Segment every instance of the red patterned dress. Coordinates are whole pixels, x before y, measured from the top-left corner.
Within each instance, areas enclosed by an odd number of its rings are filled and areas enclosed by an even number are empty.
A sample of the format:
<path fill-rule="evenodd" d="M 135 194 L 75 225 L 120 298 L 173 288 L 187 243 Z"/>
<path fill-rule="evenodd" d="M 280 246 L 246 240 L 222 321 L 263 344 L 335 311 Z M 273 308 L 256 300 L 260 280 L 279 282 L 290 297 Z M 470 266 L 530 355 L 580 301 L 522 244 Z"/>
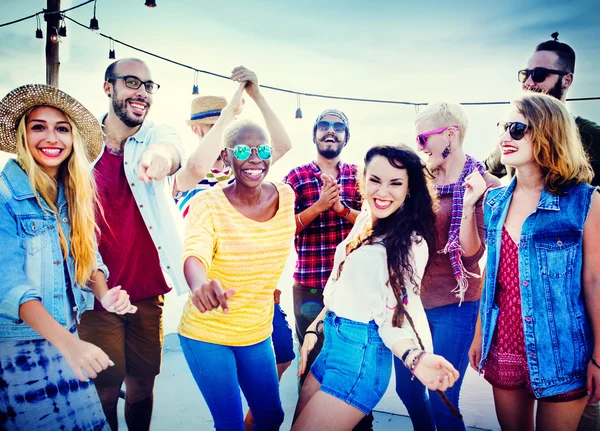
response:
<path fill-rule="evenodd" d="M 494 387 L 507 390 L 525 389 L 535 399 L 530 382 L 524 337 L 519 279 L 518 258 L 518 246 L 503 226 L 500 261 L 499 261 L 495 301 L 499 308 L 498 320 L 484 368 L 484 378 Z M 579 399 L 586 395 L 586 388 L 584 387 L 562 394 L 541 398 L 545 401 L 556 402 L 564 402 Z"/>

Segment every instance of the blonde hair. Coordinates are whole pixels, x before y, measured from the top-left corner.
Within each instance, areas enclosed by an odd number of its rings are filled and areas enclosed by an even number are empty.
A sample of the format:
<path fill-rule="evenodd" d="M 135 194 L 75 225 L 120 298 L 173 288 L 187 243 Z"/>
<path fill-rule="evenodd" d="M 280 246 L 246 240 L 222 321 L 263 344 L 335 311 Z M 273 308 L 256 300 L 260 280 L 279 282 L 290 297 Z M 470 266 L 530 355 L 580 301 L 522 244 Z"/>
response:
<path fill-rule="evenodd" d="M 468 118 L 463 108 L 458 104 L 443 102 L 435 102 L 427 105 L 424 110 L 420 111 L 417 115 L 414 122 L 416 124 L 420 122 L 425 122 L 431 126 L 434 129 L 451 126 L 458 126 L 459 130 L 459 143 L 462 145 L 468 126 Z"/>
<path fill-rule="evenodd" d="M 94 234 L 99 230 L 95 220 L 95 210 L 94 203 L 97 197 L 95 183 L 89 169 L 89 164 L 85 155 L 83 138 L 73 121 L 63 112 L 71 126 L 73 142 L 73 150 L 66 160 L 62 163 L 59 169 L 58 180 L 63 182 L 67 202 L 70 225 L 71 254 L 75 263 L 75 283 L 80 286 L 85 286 L 89 279 L 91 274 L 97 267 L 95 238 Z M 29 177 L 30 182 L 41 208 L 46 211 L 40 200 L 42 198 L 58 218 L 60 213 L 57 207 L 58 193 L 58 182 L 45 172 L 35 161 L 29 149 L 26 132 L 26 121 L 29 115 L 36 107 L 31 107 L 18 123 L 16 144 L 17 148 L 17 161 Z M 68 253 L 68 248 L 64 233 L 59 222 L 57 224 L 61 249 L 65 259 Z"/>
<path fill-rule="evenodd" d="M 518 112 L 525 117 L 529 125 L 528 131 L 533 147 L 533 153 L 535 160 L 542 169 L 544 186 L 551 194 L 560 195 L 565 187 L 592 180 L 593 172 L 579 135 L 578 129 L 572 116 L 567 110 L 563 103 L 553 97 L 543 94 L 527 93 L 519 99 L 513 102 Z"/>
<path fill-rule="evenodd" d="M 223 140 L 224 146 L 230 148 L 236 145 L 239 133 L 244 129 L 252 129 L 261 132 L 264 136 L 267 143 L 269 138 L 264 128 L 258 124 L 248 119 L 239 119 L 234 121 L 229 125 L 227 127 L 223 133 Z"/>

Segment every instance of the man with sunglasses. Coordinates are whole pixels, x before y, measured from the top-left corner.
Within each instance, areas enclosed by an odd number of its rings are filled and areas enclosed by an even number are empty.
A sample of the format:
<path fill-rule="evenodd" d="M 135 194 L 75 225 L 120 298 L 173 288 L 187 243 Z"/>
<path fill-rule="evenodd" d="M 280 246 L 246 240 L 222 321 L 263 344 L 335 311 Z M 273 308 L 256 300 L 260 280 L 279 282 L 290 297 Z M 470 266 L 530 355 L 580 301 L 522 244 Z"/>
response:
<path fill-rule="evenodd" d="M 566 103 L 567 93 L 573 82 L 575 65 L 575 53 L 569 45 L 558 41 L 558 33 L 552 35 L 553 39 L 542 43 L 537 46 L 535 51 L 528 61 L 526 69 L 518 71 L 517 77 L 524 91 L 534 91 L 548 94 Z M 589 157 L 595 174 L 591 185 L 600 186 L 600 125 L 576 115 L 575 120 L 578 127 L 584 147 Z M 500 163 L 500 150 L 498 146 L 488 158 L 485 163 L 489 172 L 499 178 L 504 177 L 507 173 L 506 167 Z"/>
<path fill-rule="evenodd" d="M 99 227 L 98 248 L 110 272 L 109 287 L 120 285 L 129 293 L 131 300 L 138 308 L 137 314 L 122 315 L 105 312 L 97 302 L 92 311 L 83 314 L 79 327 L 80 338 L 102 347 L 116 365 L 108 372 L 100 374 L 95 382 L 104 411 L 112 430 L 118 429 L 117 404 L 122 383 L 126 384 L 125 407 L 125 419 L 130 430 L 149 430 L 153 406 L 153 390 L 156 376 L 160 371 L 163 336 L 162 329 L 162 315 L 164 296 L 171 288 L 163 273 L 163 269 L 180 293 L 189 291 L 179 261 L 182 252 L 179 236 L 171 217 L 168 196 L 164 191 L 164 179 L 179 169 L 183 154 L 180 138 L 172 128 L 147 121 L 146 116 L 152 105 L 154 95 L 161 86 L 153 81 L 149 67 L 141 60 L 129 58 L 119 60 L 109 65 L 105 73 L 104 91 L 109 99 L 109 110 L 99 120 L 103 128 L 105 149 L 93 167 L 99 200 L 99 216 L 96 220 Z"/>
<path fill-rule="evenodd" d="M 316 146 L 317 154 L 316 160 L 293 169 L 284 177 L 284 182 L 290 185 L 295 193 L 296 232 L 295 245 L 298 256 L 294 273 L 293 293 L 294 297 L 295 330 L 299 345 L 302 346 L 307 329 L 323 308 L 323 290 L 332 270 L 335 248 L 349 234 L 361 208 L 362 200 L 357 181 L 357 165 L 341 162 L 341 153 L 349 141 L 350 134 L 348 118 L 343 112 L 335 109 L 329 109 L 318 115 L 313 128 L 313 141 Z M 319 335 L 319 340 L 309 355 L 305 374 L 299 378 L 301 387 L 310 368 L 322 348 L 323 338 Z M 372 414 L 363 419 L 355 429 L 360 430 L 372 429 Z M 317 325 L 318 331 L 322 332 L 322 325 Z"/>

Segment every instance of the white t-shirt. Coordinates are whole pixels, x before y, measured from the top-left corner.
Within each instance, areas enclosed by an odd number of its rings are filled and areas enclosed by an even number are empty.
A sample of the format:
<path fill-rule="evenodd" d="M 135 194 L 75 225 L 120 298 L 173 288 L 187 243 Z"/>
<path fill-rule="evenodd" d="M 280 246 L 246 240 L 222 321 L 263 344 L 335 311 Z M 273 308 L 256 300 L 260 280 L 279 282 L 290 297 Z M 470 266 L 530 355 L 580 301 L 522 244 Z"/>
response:
<path fill-rule="evenodd" d="M 418 341 L 406 318 L 401 327 L 392 327 L 392 320 L 397 302 L 392 289 L 388 284 L 387 252 L 382 244 L 363 245 L 346 257 L 346 246 L 358 236 L 370 221 L 370 215 L 368 208 L 364 208 L 347 238 L 336 247 L 333 270 L 324 290 L 324 304 L 338 316 L 358 322 L 368 323 L 373 319 L 379 328 L 379 334 L 387 347 L 391 349 L 396 342 L 403 339 L 413 339 L 418 346 Z M 419 295 L 414 293 L 414 285 L 406 278 L 405 283 L 409 301 L 405 308 L 412 318 L 426 351 L 433 352 L 431 336 L 427 319 Z M 424 240 L 419 243 L 415 241 L 412 246 L 410 259 L 414 269 L 417 282 L 422 278 L 428 258 L 428 247 Z M 339 279 L 335 280 L 340 263 L 345 260 Z"/>

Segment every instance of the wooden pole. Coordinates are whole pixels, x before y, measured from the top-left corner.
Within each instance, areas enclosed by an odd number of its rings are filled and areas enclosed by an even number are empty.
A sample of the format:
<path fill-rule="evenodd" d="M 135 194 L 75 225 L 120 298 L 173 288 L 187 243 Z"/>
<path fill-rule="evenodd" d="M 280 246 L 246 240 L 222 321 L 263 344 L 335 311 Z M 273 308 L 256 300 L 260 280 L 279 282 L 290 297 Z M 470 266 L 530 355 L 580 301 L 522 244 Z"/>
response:
<path fill-rule="evenodd" d="M 46 84 L 58 87 L 59 85 L 59 69 L 60 65 L 59 58 L 59 43 L 51 40 L 52 33 L 58 31 L 60 22 L 60 14 L 46 14 L 45 19 L 47 23 L 46 34 L 46 47 L 45 51 L 46 57 Z M 47 0 L 47 12 L 54 12 L 60 10 L 60 0 Z"/>

